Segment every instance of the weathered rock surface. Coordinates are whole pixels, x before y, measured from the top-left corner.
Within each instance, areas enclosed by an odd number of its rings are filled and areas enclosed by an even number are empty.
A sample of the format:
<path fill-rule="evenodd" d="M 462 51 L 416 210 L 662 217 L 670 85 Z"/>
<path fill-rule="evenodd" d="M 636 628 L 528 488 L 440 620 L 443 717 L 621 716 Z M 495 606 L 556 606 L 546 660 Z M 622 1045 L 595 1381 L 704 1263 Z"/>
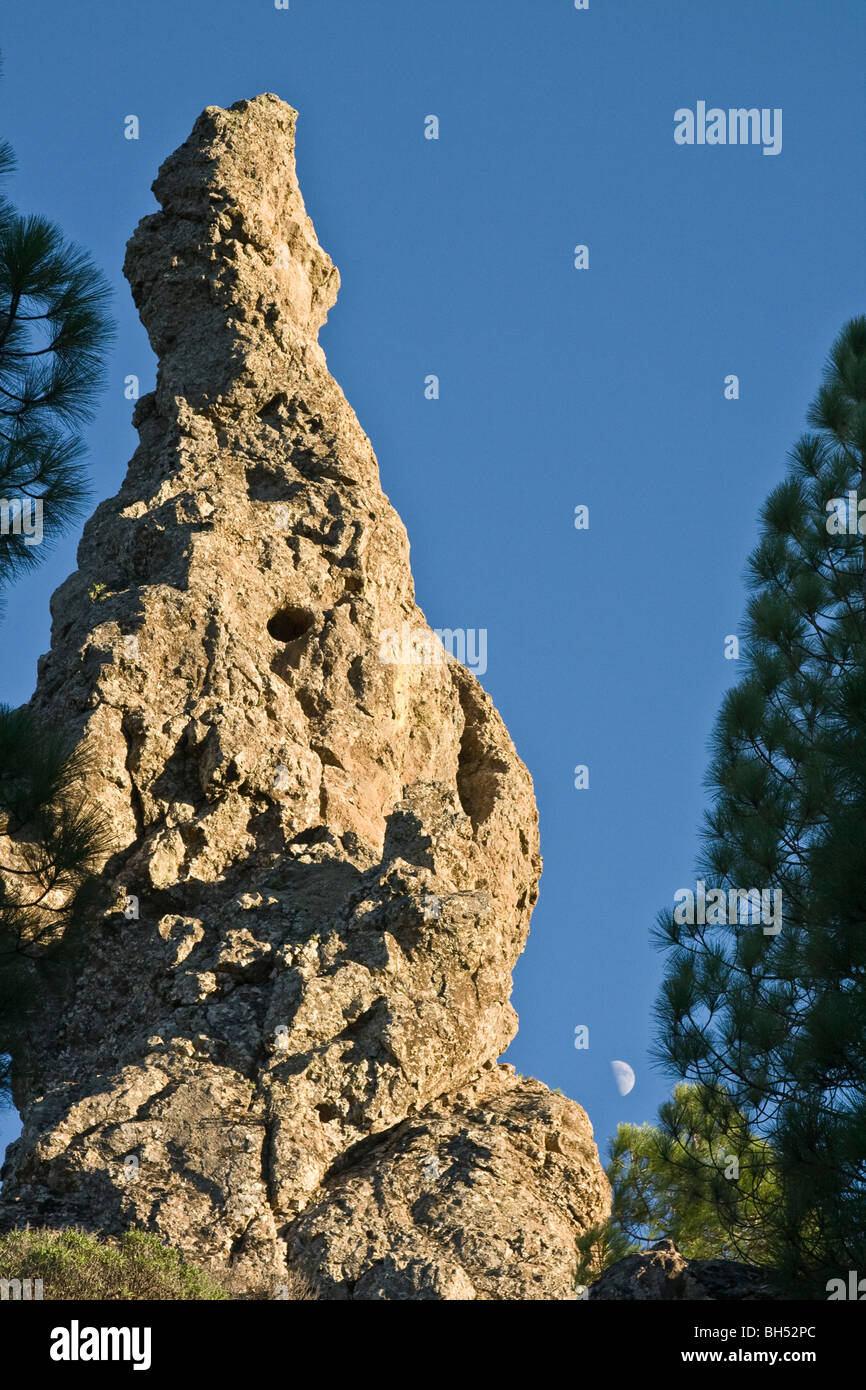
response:
<path fill-rule="evenodd" d="M 111 1232 L 141 1223 L 201 1262 L 279 1281 L 287 1257 L 331 1298 L 570 1298 L 577 1235 L 605 1215 L 609 1194 L 585 1112 L 495 1062 L 516 1032 L 510 973 L 525 943 L 540 867 L 532 784 L 490 699 L 464 667 L 446 659 L 414 601 L 406 532 L 381 489 L 373 449 L 327 367 L 316 336 L 335 300 L 339 279 L 305 212 L 294 169 L 295 112 L 273 95 L 203 112 L 187 142 L 163 164 L 153 188 L 163 209 L 143 220 L 129 243 L 125 271 L 160 364 L 156 389 L 135 406 L 140 442 L 118 496 L 101 504 L 85 529 L 76 571 L 53 596 L 52 652 L 42 659 L 34 707 L 55 725 L 69 729 L 96 760 L 88 790 L 110 816 L 116 845 L 101 874 L 102 901 L 65 1012 L 35 1032 L 15 1090 L 25 1129 L 7 1157 L 0 1221 L 83 1225 Z M 419 638 L 417 661 L 384 661 L 385 637 L 408 626 Z"/>
<path fill-rule="evenodd" d="M 657 1243 L 647 1252 L 628 1256 L 609 1267 L 586 1292 L 586 1300 L 611 1300 L 764 1301 L 778 1298 L 769 1285 L 766 1271 L 740 1262 L 724 1259 L 686 1259 L 669 1239 Z"/>

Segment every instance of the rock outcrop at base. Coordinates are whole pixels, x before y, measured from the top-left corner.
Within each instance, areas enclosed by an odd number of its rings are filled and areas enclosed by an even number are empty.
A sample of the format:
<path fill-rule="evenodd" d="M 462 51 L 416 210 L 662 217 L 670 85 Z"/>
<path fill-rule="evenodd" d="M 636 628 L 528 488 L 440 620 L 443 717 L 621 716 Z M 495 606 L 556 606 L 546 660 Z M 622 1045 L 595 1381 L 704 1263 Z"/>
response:
<path fill-rule="evenodd" d="M 736 1261 L 724 1259 L 686 1259 L 677 1249 L 673 1241 L 663 1239 L 646 1252 L 627 1256 L 609 1267 L 586 1291 L 585 1300 L 634 1301 L 654 1300 L 663 1301 L 760 1301 L 777 1299 L 765 1270 Z"/>
<path fill-rule="evenodd" d="M 540 870 L 533 786 L 492 703 L 469 671 L 447 657 L 415 603 L 405 529 L 381 489 L 375 455 L 316 342 L 340 281 L 305 212 L 293 164 L 296 113 L 274 95 L 204 111 L 187 142 L 163 164 L 153 188 L 162 209 L 142 221 L 128 245 L 125 271 L 160 364 L 156 387 L 134 410 L 140 441 L 121 489 L 86 524 L 76 571 L 54 595 L 52 649 L 41 661 L 34 710 L 88 750 L 95 769 L 86 790 L 109 816 L 115 837 L 66 1009 L 34 1031 L 14 1085 L 24 1133 L 7 1155 L 0 1220 L 118 1232 L 133 1225 L 156 1232 L 196 1262 L 279 1283 L 287 1260 L 329 1298 L 572 1298 L 576 1237 L 605 1216 L 610 1195 L 584 1111 L 496 1062 L 516 1032 L 510 973 L 525 943 Z"/>

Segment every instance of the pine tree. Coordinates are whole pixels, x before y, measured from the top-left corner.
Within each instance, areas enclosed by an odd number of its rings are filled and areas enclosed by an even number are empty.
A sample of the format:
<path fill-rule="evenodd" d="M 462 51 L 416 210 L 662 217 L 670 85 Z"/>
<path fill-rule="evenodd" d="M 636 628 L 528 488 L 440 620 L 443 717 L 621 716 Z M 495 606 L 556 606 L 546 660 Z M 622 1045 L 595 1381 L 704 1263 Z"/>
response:
<path fill-rule="evenodd" d="M 93 864 L 110 849 L 110 837 L 102 813 L 89 802 L 82 787 L 90 765 L 84 752 L 71 747 L 63 735 L 45 728 L 27 706 L 14 710 L 0 705 L 0 1096 L 10 1091 L 12 1056 L 20 1072 L 25 1067 L 19 1043 L 35 1004 L 45 1005 L 50 995 L 62 985 L 67 967 L 81 949 L 80 927 Z"/>
<path fill-rule="evenodd" d="M 698 1087 L 679 1083 L 670 1100 L 660 1108 L 658 1125 L 620 1124 L 610 1147 L 606 1171 L 612 1190 L 611 1219 L 579 1240 L 579 1283 L 591 1284 L 606 1267 L 625 1256 L 647 1249 L 659 1240 L 670 1239 L 687 1259 L 727 1258 L 763 1266 L 772 1258 L 763 1230 L 762 1213 L 777 1200 L 775 1167 L 769 1144 L 751 1133 L 742 1116 L 735 1114 L 729 1105 L 722 1121 L 713 1121 Z"/>
<path fill-rule="evenodd" d="M 107 284 L 88 256 L 72 244 L 44 217 L 19 215 L 0 192 L 0 590 L 38 564 L 46 544 L 74 522 L 87 495 L 80 426 L 92 413 L 101 381 L 102 360 L 112 329 L 106 316 Z M 30 1010 L 58 975 L 74 939 L 77 911 L 89 871 L 108 843 L 101 817 L 87 803 L 81 786 L 86 761 L 53 731 L 43 728 L 32 710 L 0 707 L 0 1100 L 10 1087 L 10 1057 Z M 15 164 L 8 144 L 0 144 L 0 180 L 7 178 Z"/>
<path fill-rule="evenodd" d="M 850 321 L 833 345 L 822 385 L 807 417 L 814 430 L 798 439 L 787 474 L 762 508 L 760 541 L 751 558 L 743 676 L 724 698 L 715 729 L 707 781 L 713 802 L 704 822 L 698 877 L 706 884 L 708 921 L 689 921 L 685 902 L 659 916 L 658 937 L 669 956 L 657 1011 L 659 1060 L 697 1087 L 703 1112 L 701 1131 L 714 1130 L 727 1151 L 736 1154 L 745 1130 L 767 1141 L 774 1177 L 762 1192 L 760 1214 L 767 1258 L 788 1287 L 824 1298 L 825 1281 L 866 1265 L 866 637 L 866 317 Z M 741 903 L 731 906 L 730 890 L 755 888 L 781 893 L 781 927 Z M 710 888 L 728 890 L 727 921 L 720 898 Z"/>
<path fill-rule="evenodd" d="M 103 356 L 111 331 L 105 312 L 108 286 L 85 252 L 65 241 L 59 229 L 42 216 L 20 216 L 0 192 L 0 589 L 40 562 L 44 540 L 57 536 L 77 518 L 87 494 L 83 466 L 84 445 L 77 427 L 91 416 L 100 385 Z M 15 164 L 9 147 L 0 144 L 0 180 L 7 178 Z"/>

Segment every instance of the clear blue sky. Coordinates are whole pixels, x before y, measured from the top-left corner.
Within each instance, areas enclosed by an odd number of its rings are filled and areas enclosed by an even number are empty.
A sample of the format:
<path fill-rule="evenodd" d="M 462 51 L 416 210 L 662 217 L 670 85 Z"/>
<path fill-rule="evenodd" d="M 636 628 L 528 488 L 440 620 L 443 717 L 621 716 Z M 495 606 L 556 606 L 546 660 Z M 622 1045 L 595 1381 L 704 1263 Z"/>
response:
<path fill-rule="evenodd" d="M 20 160 L 10 191 L 21 210 L 46 212 L 93 252 L 115 286 L 119 334 L 99 417 L 90 433 L 94 500 L 116 492 L 136 443 L 122 381 L 132 372 L 150 389 L 155 364 L 120 271 L 126 238 L 154 204 L 149 188 L 160 161 L 186 137 L 200 109 L 272 90 L 299 109 L 298 166 L 307 207 L 344 283 L 321 339 L 332 369 L 377 449 L 384 486 L 408 526 L 419 601 L 434 626 L 488 629 L 489 663 L 484 679 L 536 781 L 546 870 L 528 947 L 515 973 L 521 1031 L 507 1059 L 586 1106 L 602 1146 L 619 1121 L 652 1119 L 671 1082 L 647 1067 L 651 1010 L 662 968 L 647 938 L 656 911 L 693 878 L 707 739 L 722 692 L 737 674 L 722 648 L 743 614 L 742 574 L 762 500 L 781 475 L 834 334 L 864 303 L 864 19 L 861 0 L 594 0 L 581 12 L 568 0 L 295 0 L 282 12 L 269 0 L 161 0 L 121 5 L 109 0 L 8 7 L 3 24 L 2 130 Z M 49 632 L 48 597 L 74 565 L 75 537 L 11 595 L 1 641 L 0 698 L 16 704 L 28 698 Z M 768 158 L 756 147 L 677 147 L 673 111 L 704 100 L 711 106 L 783 108 L 783 152 Z M 638 1081 L 627 1098 L 616 1093 L 610 1059 L 631 1062 Z M 574 531 L 574 507 L 590 505 L 590 530 Z M 440 400 L 424 400 L 426 374 L 440 375 Z M 575 764 L 589 764 L 589 790 L 573 789 Z M 422 137 L 427 114 L 441 118 L 439 142 Z M 589 270 L 573 268 L 575 244 L 590 246 Z M 140 116 L 140 140 L 123 139 L 126 115 Z M 739 375 L 740 400 L 724 400 L 724 377 Z M 590 1027 L 589 1051 L 572 1047 L 577 1024 Z M 0 1146 L 18 1129 L 10 1114 L 0 1117 Z"/>

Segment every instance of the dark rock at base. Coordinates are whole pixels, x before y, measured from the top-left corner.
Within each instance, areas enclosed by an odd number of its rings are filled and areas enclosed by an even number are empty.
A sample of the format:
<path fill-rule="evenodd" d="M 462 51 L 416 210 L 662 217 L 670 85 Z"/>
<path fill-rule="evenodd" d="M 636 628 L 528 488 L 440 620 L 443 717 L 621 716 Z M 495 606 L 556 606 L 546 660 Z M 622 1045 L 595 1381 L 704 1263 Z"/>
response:
<path fill-rule="evenodd" d="M 756 1301 L 778 1299 L 772 1288 L 767 1270 L 726 1259 L 685 1259 L 671 1240 L 662 1240 L 646 1252 L 628 1256 L 609 1267 L 587 1291 L 586 1298 L 592 1300 Z"/>

